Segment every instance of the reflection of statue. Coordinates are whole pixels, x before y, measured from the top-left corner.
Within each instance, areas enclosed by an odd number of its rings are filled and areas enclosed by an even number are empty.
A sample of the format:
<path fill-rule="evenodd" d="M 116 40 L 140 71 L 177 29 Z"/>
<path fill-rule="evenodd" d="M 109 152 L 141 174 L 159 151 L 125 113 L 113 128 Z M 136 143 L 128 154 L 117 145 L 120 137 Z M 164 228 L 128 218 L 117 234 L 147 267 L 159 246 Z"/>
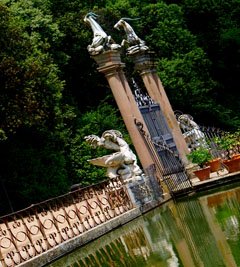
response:
<path fill-rule="evenodd" d="M 121 18 L 113 27 L 119 30 L 121 26 L 123 28 L 127 36 L 127 40 L 123 39 L 121 46 L 125 46 L 126 44 L 130 47 L 127 48 L 127 54 L 132 54 L 140 51 L 144 51 L 150 49 L 145 45 L 145 41 L 141 40 L 136 34 L 133 29 L 126 21 L 131 21 L 135 19 L 123 18 Z"/>
<path fill-rule="evenodd" d="M 178 121 L 184 137 L 189 149 L 194 149 L 201 146 L 201 147 L 205 147 L 208 148 L 204 133 L 200 130 L 200 128 L 197 123 L 194 122 L 191 116 L 187 114 L 183 114 L 178 117 Z"/>
<path fill-rule="evenodd" d="M 91 45 L 88 45 L 88 50 L 91 55 L 96 55 L 106 50 L 115 50 L 120 48 L 120 45 L 116 44 L 113 43 L 111 36 L 109 36 L 105 33 L 100 25 L 96 22 L 96 18 L 98 17 L 95 13 L 91 12 L 84 17 L 84 22 L 88 23 L 91 27 L 94 35 Z"/>
<path fill-rule="evenodd" d="M 94 159 L 88 161 L 91 163 L 98 166 L 107 167 L 107 176 L 110 178 L 114 178 L 120 175 L 124 179 L 138 179 L 142 175 L 142 171 L 137 164 L 136 156 L 129 147 L 127 143 L 123 140 L 122 135 L 119 131 L 115 130 L 108 130 L 103 133 L 101 138 L 95 135 L 90 135 L 85 137 L 85 139 L 91 146 L 96 147 L 98 146 L 113 150 L 118 152 L 109 155 Z"/>

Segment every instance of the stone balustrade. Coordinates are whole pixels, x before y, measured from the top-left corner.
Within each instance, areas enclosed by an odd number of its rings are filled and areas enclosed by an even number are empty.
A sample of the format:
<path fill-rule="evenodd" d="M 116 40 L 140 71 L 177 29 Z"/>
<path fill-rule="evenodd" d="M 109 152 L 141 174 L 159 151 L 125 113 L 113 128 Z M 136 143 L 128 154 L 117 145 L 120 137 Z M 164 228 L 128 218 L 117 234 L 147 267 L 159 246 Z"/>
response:
<path fill-rule="evenodd" d="M 121 179 L 117 178 L 102 182 L 102 183 L 74 191 L 53 199 L 33 205 L 23 210 L 5 216 L 0 218 L 0 267 L 10 267 L 19 265 L 47 251 L 92 229 L 132 209 L 133 205 L 130 199 L 127 191 Z"/>

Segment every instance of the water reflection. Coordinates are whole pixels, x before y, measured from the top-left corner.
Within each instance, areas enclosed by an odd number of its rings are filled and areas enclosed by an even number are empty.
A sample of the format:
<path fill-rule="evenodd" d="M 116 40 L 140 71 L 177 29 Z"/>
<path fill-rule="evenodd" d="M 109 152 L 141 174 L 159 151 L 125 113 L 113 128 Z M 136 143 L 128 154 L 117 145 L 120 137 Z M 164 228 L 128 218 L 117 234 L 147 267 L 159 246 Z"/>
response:
<path fill-rule="evenodd" d="M 91 267 L 95 267 L 99 266 L 103 267 L 136 266 L 154 266 L 163 267 L 167 266 L 172 267 L 178 266 L 191 267 L 197 266 L 201 267 L 240 266 L 240 186 L 235 188 L 196 197 L 188 198 L 177 203 L 170 202 L 162 206 L 124 226 L 81 248 L 51 264 L 50 267 Z"/>

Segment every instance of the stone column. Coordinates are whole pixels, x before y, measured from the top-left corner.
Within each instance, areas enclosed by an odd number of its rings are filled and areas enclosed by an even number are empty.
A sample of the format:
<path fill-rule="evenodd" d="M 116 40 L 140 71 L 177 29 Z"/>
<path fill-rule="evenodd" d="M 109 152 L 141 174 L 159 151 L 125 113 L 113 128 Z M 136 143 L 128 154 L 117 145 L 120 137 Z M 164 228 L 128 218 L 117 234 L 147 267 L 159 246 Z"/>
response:
<path fill-rule="evenodd" d="M 141 76 L 148 93 L 153 100 L 160 105 L 161 110 L 166 120 L 166 122 L 169 128 L 170 129 L 180 157 L 185 165 L 189 163 L 186 156 L 189 153 L 187 145 L 182 134 L 179 126 L 173 111 L 170 103 L 164 89 L 159 77 L 158 77 L 153 59 L 153 52 L 145 51 L 147 52 L 138 52 L 132 55 L 131 56 L 135 64 L 135 69 L 139 72 Z"/>
<path fill-rule="evenodd" d="M 109 84 L 123 119 L 136 151 L 140 161 L 144 169 L 154 163 L 151 155 L 144 141 L 139 132 L 135 123 L 135 119 L 136 119 L 144 124 L 144 131 L 148 132 L 143 120 L 142 116 L 138 108 L 133 95 L 132 94 L 123 70 L 125 64 L 122 64 L 119 51 L 107 51 L 97 55 L 91 57 L 97 62 L 98 66 L 98 71 L 104 74 Z"/>

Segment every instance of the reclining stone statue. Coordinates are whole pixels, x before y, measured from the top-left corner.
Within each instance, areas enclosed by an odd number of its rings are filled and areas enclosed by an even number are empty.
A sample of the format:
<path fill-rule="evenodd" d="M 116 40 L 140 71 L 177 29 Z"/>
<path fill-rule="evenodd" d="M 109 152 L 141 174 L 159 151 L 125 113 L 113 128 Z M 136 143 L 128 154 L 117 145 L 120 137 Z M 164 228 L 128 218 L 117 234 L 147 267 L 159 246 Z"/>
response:
<path fill-rule="evenodd" d="M 101 137 L 95 135 L 91 135 L 85 136 L 85 140 L 93 147 L 96 148 L 97 146 L 112 150 L 117 152 L 112 153 L 112 154 L 97 158 L 89 160 L 89 162 L 95 165 L 105 167 L 107 168 L 107 176 L 112 179 L 118 176 L 122 177 L 126 181 L 136 181 L 142 179 L 143 172 L 138 165 L 136 155 L 132 151 L 129 146 L 123 138 L 121 132 L 114 130 L 108 130 L 103 133 Z"/>

